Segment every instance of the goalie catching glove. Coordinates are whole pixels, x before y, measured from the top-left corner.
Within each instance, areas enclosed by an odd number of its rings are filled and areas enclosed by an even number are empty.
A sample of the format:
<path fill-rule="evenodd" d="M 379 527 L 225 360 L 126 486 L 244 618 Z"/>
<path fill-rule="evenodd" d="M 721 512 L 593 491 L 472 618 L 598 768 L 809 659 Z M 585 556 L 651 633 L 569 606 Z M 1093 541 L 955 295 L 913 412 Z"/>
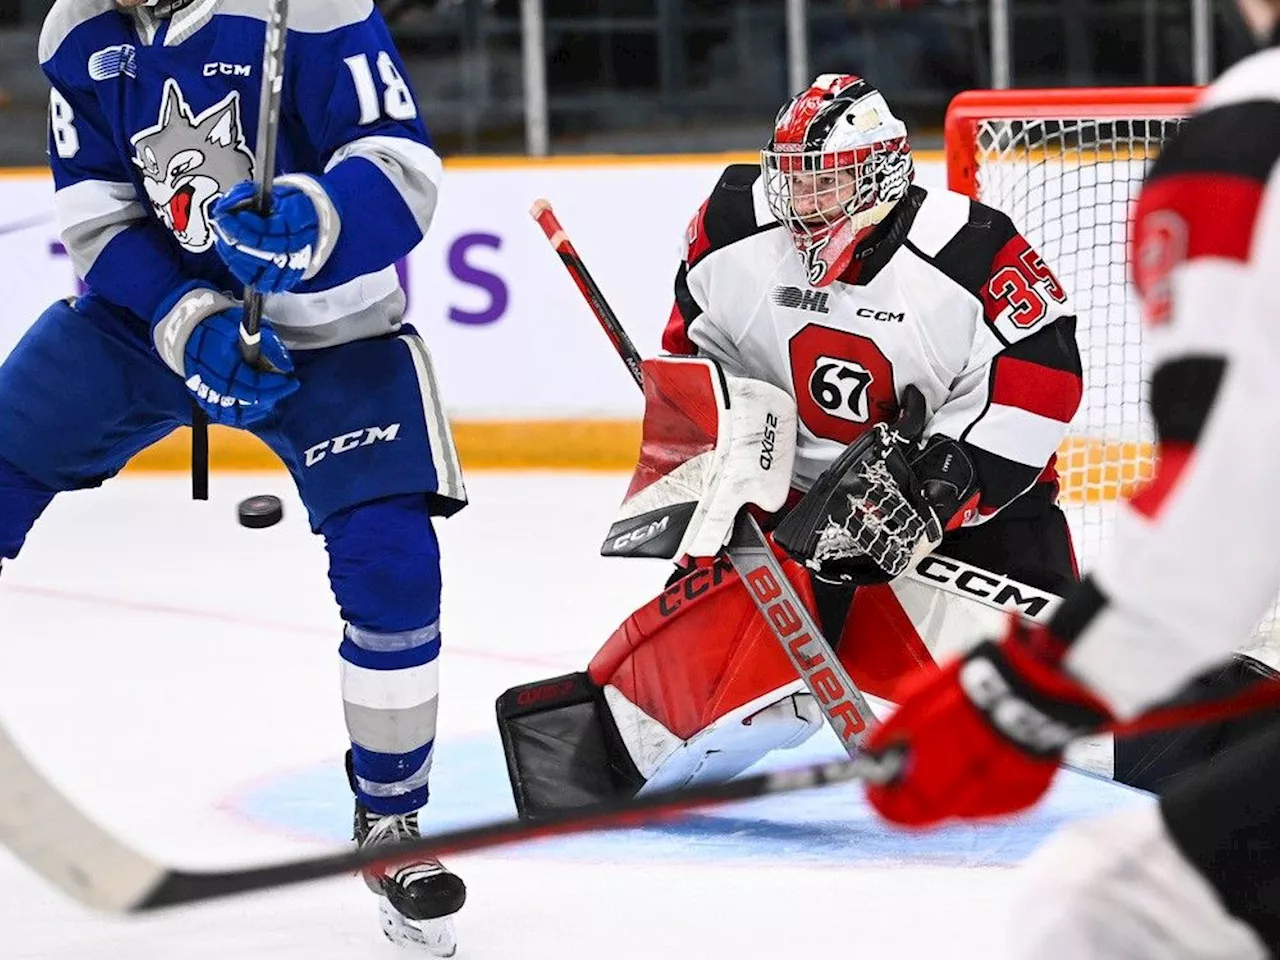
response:
<path fill-rule="evenodd" d="M 914 385 L 904 389 L 901 415 L 893 427 L 880 422 L 854 442 L 831 464 L 773 532 L 776 542 L 812 570 L 815 576 L 828 582 L 866 584 L 887 582 L 904 573 L 913 561 L 929 553 L 941 542 L 944 531 L 960 526 L 972 511 L 978 498 L 977 471 L 961 444 L 940 434 L 920 441 L 927 413 L 924 397 Z"/>
<path fill-rule="evenodd" d="M 981 818 L 1014 813 L 1035 804 L 1048 789 L 1069 741 L 1099 729 L 1112 718 L 1106 707 L 1058 666 L 1051 650 L 1057 644 L 1042 629 L 1015 622 L 1003 642 L 985 642 L 941 670 L 921 671 L 906 689 L 899 708 L 873 734 L 866 748 L 873 753 L 900 753 L 904 759 L 902 771 L 892 782 L 867 787 L 868 799 L 884 818 L 903 825 L 926 826 L 951 818 Z"/>

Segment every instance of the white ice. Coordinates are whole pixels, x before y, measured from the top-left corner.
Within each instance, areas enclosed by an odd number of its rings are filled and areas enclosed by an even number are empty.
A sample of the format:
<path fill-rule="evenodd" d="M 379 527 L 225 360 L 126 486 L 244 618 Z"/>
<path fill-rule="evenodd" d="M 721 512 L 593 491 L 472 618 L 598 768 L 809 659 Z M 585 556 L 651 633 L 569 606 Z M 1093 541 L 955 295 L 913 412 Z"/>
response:
<path fill-rule="evenodd" d="M 196 868 L 265 861 L 325 850 L 345 837 L 351 808 L 339 762 L 345 746 L 337 678 L 338 612 L 328 592 L 323 554 L 283 473 L 213 476 L 214 501 L 193 504 L 179 478 L 119 478 L 99 490 L 61 497 L 36 526 L 24 552 L 0 577 L 0 718 L 68 794 L 121 836 L 173 864 Z M 819 956 L 988 958 L 999 954 L 1000 932 L 1021 859 L 1056 823 L 1141 798 L 1111 784 L 1068 773 L 1043 809 L 1021 821 L 921 835 L 895 834 L 877 823 L 851 786 L 763 801 L 660 827 L 476 853 L 450 862 L 469 884 L 470 900 L 459 917 L 460 960 L 595 960 L 704 960 Z M 440 526 L 445 571 L 443 697 L 429 830 L 508 814 L 510 801 L 493 721 L 493 701 L 510 685 L 579 669 L 628 612 L 661 588 L 663 563 L 601 559 L 597 551 L 626 481 L 611 474 L 477 474 L 468 481 L 473 506 Z M 238 957 L 307 960 L 409 956 L 380 940 L 371 896 L 359 881 L 347 878 L 128 921 L 89 914 L 0 853 L 0 959 L 222 960 Z M 285 498 L 286 521 L 267 532 L 241 529 L 234 520 L 237 500 L 258 491 Z M 839 752 L 825 731 L 799 754 L 775 758 L 778 766 Z"/>

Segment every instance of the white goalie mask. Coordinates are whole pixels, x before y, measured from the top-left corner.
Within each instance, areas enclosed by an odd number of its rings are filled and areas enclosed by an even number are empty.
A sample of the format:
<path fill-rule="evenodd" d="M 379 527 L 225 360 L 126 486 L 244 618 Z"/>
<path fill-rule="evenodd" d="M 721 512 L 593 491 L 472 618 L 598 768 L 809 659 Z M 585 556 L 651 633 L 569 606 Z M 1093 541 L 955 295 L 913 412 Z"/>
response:
<path fill-rule="evenodd" d="M 905 124 L 893 115 L 880 92 L 858 76 L 830 74 L 817 77 L 812 86 L 789 102 L 778 114 L 772 139 L 761 155 L 765 194 L 772 214 L 789 229 L 814 287 L 832 283 L 850 263 L 856 247 L 907 193 L 915 172 Z"/>

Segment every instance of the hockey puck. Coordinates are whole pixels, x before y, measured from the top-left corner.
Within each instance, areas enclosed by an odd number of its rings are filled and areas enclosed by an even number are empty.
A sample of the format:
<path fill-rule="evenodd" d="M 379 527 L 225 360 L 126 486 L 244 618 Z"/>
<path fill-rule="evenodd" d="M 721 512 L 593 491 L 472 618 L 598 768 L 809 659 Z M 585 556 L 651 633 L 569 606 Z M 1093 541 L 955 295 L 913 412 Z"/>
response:
<path fill-rule="evenodd" d="M 238 508 L 238 518 L 241 525 L 248 528 L 259 529 L 271 527 L 280 521 L 283 516 L 283 508 L 282 501 L 274 495 L 258 495 L 246 499 L 240 502 Z"/>

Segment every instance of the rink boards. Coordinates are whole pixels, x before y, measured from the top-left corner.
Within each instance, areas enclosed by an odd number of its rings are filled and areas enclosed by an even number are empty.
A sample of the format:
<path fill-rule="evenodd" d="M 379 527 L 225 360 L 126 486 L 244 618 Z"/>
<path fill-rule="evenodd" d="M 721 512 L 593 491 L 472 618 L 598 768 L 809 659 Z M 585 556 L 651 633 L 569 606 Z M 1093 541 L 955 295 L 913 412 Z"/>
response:
<path fill-rule="evenodd" d="M 435 222 L 426 239 L 400 267 L 409 302 L 408 318 L 425 338 L 435 358 L 443 397 L 455 426 L 460 454 L 467 468 L 630 468 L 639 444 L 640 397 L 527 211 L 533 199 L 548 198 L 644 355 L 654 354 L 671 308 L 672 280 L 686 226 L 727 162 L 753 162 L 753 155 L 555 158 L 548 160 L 459 160 L 446 163 L 446 184 Z M 5 354 L 48 303 L 77 290 L 70 263 L 57 240 L 50 179 L 39 171 L 0 171 L 0 282 L 6 308 L 0 312 L 0 355 Z M 1151 454 L 1140 431 L 1100 422 L 1100 428 L 1071 438 L 1062 450 L 1068 500 L 1111 501 L 1138 475 Z M 243 434 L 214 430 L 214 469 L 270 469 L 275 461 L 263 445 Z M 1120 370 L 1112 363 L 1092 376 L 1087 368 L 1085 407 L 1113 408 L 1115 383 L 1139 381 L 1137 356 L 1124 355 Z M 135 468 L 180 471 L 189 462 L 185 431 L 140 456 Z M 939 154 L 921 153 L 917 181 L 930 189 L 943 186 L 946 174 Z M 1060 220 L 1051 201 L 1036 210 L 1045 223 Z"/>

